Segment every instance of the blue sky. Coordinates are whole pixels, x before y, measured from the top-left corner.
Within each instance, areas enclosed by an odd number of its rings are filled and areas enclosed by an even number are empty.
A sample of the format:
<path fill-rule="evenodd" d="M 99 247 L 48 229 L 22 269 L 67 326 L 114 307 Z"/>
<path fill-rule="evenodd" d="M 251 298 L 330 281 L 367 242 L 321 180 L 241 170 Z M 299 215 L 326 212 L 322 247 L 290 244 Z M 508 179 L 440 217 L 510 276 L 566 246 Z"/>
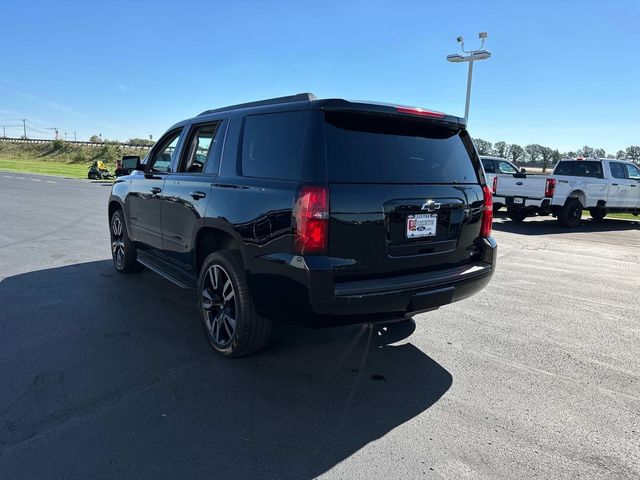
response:
<path fill-rule="evenodd" d="M 58 127 L 61 133 L 77 131 L 79 139 L 101 132 L 104 138 L 157 137 L 173 123 L 206 109 L 244 101 L 308 91 L 322 97 L 375 100 L 420 106 L 463 115 L 467 65 L 447 63 L 445 55 L 459 51 L 455 38 L 463 34 L 469 47 L 476 47 L 478 31 L 489 31 L 486 46 L 493 58 L 475 65 L 469 128 L 473 136 L 522 144 L 539 143 L 562 150 L 576 149 L 585 144 L 612 152 L 640 142 L 640 1 L 473 1 L 294 1 L 115 2 L 24 1 L 3 3 L 1 18 L 0 125 L 16 125 L 21 117 L 45 136 L 47 127 Z M 7 134 L 21 135 L 20 128 L 9 126 Z"/>

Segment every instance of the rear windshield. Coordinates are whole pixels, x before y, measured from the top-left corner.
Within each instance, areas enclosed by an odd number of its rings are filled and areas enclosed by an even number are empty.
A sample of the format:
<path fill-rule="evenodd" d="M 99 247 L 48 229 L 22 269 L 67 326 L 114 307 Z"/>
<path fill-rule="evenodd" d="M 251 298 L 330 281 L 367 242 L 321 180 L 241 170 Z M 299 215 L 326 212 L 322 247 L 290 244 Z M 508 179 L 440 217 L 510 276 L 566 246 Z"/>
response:
<path fill-rule="evenodd" d="M 577 176 L 599 178 L 603 178 L 603 174 L 602 163 L 598 161 L 561 161 L 556 167 L 554 174 L 556 175 Z"/>
<path fill-rule="evenodd" d="M 325 112 L 325 127 L 328 176 L 330 182 L 357 183 L 469 183 L 474 184 L 478 183 L 478 177 L 470 156 L 471 141 L 464 142 L 459 132 L 423 121 L 370 114 L 337 112 Z"/>

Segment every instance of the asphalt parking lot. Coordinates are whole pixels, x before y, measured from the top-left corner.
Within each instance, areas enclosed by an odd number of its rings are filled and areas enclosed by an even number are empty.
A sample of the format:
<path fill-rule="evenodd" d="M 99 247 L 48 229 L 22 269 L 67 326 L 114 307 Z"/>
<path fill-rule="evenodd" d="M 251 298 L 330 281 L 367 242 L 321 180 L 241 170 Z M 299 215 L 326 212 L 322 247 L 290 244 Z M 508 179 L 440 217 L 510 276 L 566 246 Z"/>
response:
<path fill-rule="evenodd" d="M 380 331 L 367 326 L 315 331 L 279 326 L 268 349 L 255 356 L 234 360 L 221 359 L 208 348 L 191 296 L 151 272 L 122 276 L 113 271 L 109 253 L 106 201 L 110 187 L 85 181 L 0 172 L 0 475 L 3 479 L 172 478 L 360 478 L 640 478 L 640 223 L 610 219 L 597 226 L 587 221 L 576 231 L 561 230 L 553 219 L 537 219 L 518 225 L 500 217 L 493 228 L 500 247 L 498 269 L 489 287 L 475 297 L 417 317 L 414 334 L 407 327 Z"/>

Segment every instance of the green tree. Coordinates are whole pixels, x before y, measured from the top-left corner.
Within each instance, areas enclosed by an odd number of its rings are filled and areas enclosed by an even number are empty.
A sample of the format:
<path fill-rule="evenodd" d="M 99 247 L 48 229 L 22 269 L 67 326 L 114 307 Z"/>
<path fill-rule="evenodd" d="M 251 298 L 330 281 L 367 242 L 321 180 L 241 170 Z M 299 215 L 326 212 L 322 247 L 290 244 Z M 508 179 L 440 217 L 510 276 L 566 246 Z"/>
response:
<path fill-rule="evenodd" d="M 492 146 L 491 142 L 481 139 L 477 138 L 479 139 L 474 139 L 474 143 L 478 152 L 479 155 L 489 155 L 491 154 Z"/>
<path fill-rule="evenodd" d="M 626 150 L 626 158 L 631 160 L 635 162 L 640 162 L 640 146 L 628 146 Z"/>
<path fill-rule="evenodd" d="M 142 138 L 131 138 L 127 141 L 127 145 L 128 144 L 136 146 L 142 146 L 151 145 L 155 143 L 150 140 Z"/>
<path fill-rule="evenodd" d="M 493 154 L 498 157 L 502 158 L 506 158 L 507 154 L 507 150 L 508 146 L 506 142 L 502 141 L 499 141 L 493 144 Z"/>
<path fill-rule="evenodd" d="M 576 152 L 572 151 L 568 151 L 570 152 L 566 152 L 563 154 L 563 158 L 575 158 L 578 156 Z"/>
<path fill-rule="evenodd" d="M 593 158 L 595 155 L 595 150 L 591 147 L 587 146 L 583 146 L 582 148 L 578 150 L 578 156 L 582 156 L 586 158 Z"/>
<path fill-rule="evenodd" d="M 615 158 L 618 159 L 625 159 L 626 157 L 626 153 L 624 150 L 620 150 L 616 153 Z"/>
<path fill-rule="evenodd" d="M 101 137 L 99 135 L 95 134 L 89 138 L 90 143 L 91 142 L 96 143 L 101 143 L 102 141 Z"/>
<path fill-rule="evenodd" d="M 517 162 L 524 157 L 524 150 L 520 145 L 516 144 L 512 144 L 508 146 L 507 157 L 508 158 L 514 163 L 518 163 Z"/>
<path fill-rule="evenodd" d="M 552 160 L 554 151 L 550 148 L 545 146 L 539 146 L 539 153 L 541 157 L 543 166 L 543 172 L 546 172 L 546 170 L 550 161 Z"/>
<path fill-rule="evenodd" d="M 598 148 L 594 150 L 594 154 L 595 158 L 606 158 L 606 152 L 605 150 L 601 148 Z"/>
<path fill-rule="evenodd" d="M 525 146 L 525 150 L 527 158 L 528 158 L 530 163 L 537 163 L 541 156 L 541 152 L 542 146 L 538 144 L 530 144 Z"/>

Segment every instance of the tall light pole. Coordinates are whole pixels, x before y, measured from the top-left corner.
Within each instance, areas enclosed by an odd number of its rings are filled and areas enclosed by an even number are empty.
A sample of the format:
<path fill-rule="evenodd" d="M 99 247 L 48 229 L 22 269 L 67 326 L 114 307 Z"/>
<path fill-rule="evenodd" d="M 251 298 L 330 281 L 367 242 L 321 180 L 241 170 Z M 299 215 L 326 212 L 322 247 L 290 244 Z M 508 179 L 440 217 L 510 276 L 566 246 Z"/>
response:
<path fill-rule="evenodd" d="M 467 88 L 466 95 L 465 114 L 464 119 L 468 122 L 469 109 L 471 89 L 473 69 L 473 65 L 474 61 L 478 61 L 490 58 L 491 54 L 489 51 L 483 49 L 484 43 L 487 36 L 487 32 L 480 32 L 479 35 L 481 42 L 479 49 L 466 51 L 464 47 L 464 40 L 462 36 L 457 37 L 457 41 L 461 46 L 462 51 L 467 55 L 453 54 L 447 56 L 447 61 L 455 63 L 469 62 L 468 73 Z"/>

